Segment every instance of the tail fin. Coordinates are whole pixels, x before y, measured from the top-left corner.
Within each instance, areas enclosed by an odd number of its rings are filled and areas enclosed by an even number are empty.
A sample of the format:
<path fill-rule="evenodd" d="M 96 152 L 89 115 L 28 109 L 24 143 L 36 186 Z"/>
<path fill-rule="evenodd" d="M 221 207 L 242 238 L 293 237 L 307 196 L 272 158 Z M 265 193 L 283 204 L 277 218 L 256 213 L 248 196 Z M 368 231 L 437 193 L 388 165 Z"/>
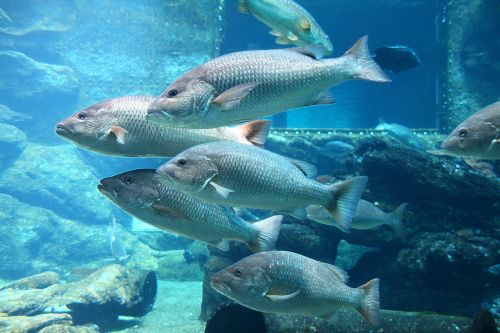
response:
<path fill-rule="evenodd" d="M 391 81 L 376 62 L 372 59 L 368 48 L 367 41 L 368 37 L 364 36 L 357 41 L 342 57 L 351 58 L 354 64 L 354 78 L 373 81 L 380 82 L 389 82 Z"/>
<path fill-rule="evenodd" d="M 252 144 L 259 147 L 263 147 L 266 141 L 272 122 L 268 120 L 256 120 L 240 126 L 234 129 L 242 139 L 244 143 Z"/>
<path fill-rule="evenodd" d="M 270 251 L 274 249 L 281 227 L 281 224 L 283 217 L 282 215 L 275 215 L 263 220 L 253 223 L 252 225 L 257 231 L 257 235 L 252 241 L 248 243 L 248 247 L 254 252 Z"/>
<path fill-rule="evenodd" d="M 332 199 L 326 208 L 330 213 L 343 231 L 350 229 L 352 219 L 355 215 L 360 197 L 369 178 L 365 176 L 358 176 L 339 183 L 333 184 L 332 189 L 333 194 Z"/>
<path fill-rule="evenodd" d="M 372 325 L 378 325 L 379 319 L 379 306 L 380 308 L 379 299 L 379 278 L 374 278 L 358 288 L 364 292 L 364 296 L 357 310 L 360 312 L 363 317 L 369 321 Z"/>
<path fill-rule="evenodd" d="M 349 227 L 345 227 L 345 226 L 337 222 L 332 216 L 324 207 L 317 205 L 310 205 L 306 207 L 306 218 L 321 224 L 329 225 L 334 226 L 346 233 L 350 233 Z"/>
<path fill-rule="evenodd" d="M 403 222 L 404 218 L 405 211 L 407 206 L 407 203 L 403 203 L 392 212 L 389 214 L 391 218 L 388 224 L 390 228 L 392 228 L 395 233 L 404 241 L 405 241 L 405 235 Z"/>

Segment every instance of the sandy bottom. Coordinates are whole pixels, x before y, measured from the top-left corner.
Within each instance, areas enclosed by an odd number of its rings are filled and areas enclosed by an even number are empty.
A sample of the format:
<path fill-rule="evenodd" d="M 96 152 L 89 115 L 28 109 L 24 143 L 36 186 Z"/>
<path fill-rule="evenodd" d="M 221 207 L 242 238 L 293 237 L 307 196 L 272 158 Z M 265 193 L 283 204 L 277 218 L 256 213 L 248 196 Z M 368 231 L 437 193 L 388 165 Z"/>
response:
<path fill-rule="evenodd" d="M 192 282 L 162 281 L 158 281 L 158 292 L 154 308 L 147 315 L 140 319 L 131 320 L 130 322 L 122 321 L 124 329 L 113 330 L 113 332 L 132 333 L 146 332 L 151 333 L 202 333 L 206 324 L 198 319 L 200 312 L 202 297 L 202 281 Z"/>

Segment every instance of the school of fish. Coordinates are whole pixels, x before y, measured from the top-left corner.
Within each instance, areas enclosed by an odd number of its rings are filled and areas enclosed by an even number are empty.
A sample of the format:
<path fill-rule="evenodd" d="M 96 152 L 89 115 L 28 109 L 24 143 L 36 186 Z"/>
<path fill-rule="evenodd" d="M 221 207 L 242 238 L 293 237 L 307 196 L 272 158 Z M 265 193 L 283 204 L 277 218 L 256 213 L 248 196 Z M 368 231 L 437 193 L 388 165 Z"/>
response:
<path fill-rule="evenodd" d="M 110 99 L 84 108 L 57 124 L 55 131 L 62 138 L 87 150 L 110 156 L 135 157 L 172 157 L 157 169 L 133 170 L 102 179 L 97 187 L 100 192 L 127 213 L 158 228 L 210 244 L 224 251 L 229 250 L 228 241 L 241 242 L 255 253 L 214 274 L 210 281 L 214 290 L 247 307 L 261 312 L 299 314 L 329 319 L 339 307 L 352 307 L 375 326 L 379 316 L 379 281 L 376 277 L 358 288 L 348 287 L 348 274 L 338 267 L 291 252 L 275 250 L 284 214 L 336 227 L 348 233 L 351 228 L 362 230 L 388 225 L 404 240 L 403 220 L 406 204 L 402 204 L 391 213 L 386 213 L 361 197 L 368 179 L 362 175 L 329 185 L 315 180 L 316 167 L 269 151 L 264 148 L 271 124 L 261 118 L 304 106 L 335 103 L 329 89 L 345 81 L 357 79 L 379 82 L 391 81 L 378 64 L 404 51 L 413 62 L 410 66 L 393 68 L 384 63 L 384 67 L 396 72 L 417 66 L 420 62 L 415 54 L 402 47 L 386 47 L 377 51 L 377 63 L 371 58 L 366 36 L 361 38 L 340 58 L 325 58 L 334 52 L 330 39 L 310 13 L 292 0 L 238 0 L 241 13 L 251 14 L 269 27 L 278 44 L 296 44 L 297 48 L 238 52 L 220 56 L 193 69 L 176 80 L 159 96 L 127 96 Z M 486 108 L 460 124 L 435 154 L 487 159 L 500 159 L 500 102 Z M 379 127 L 407 145 L 423 150 L 419 141 L 410 130 L 400 125 L 382 123 Z M 351 144 L 331 140 L 319 153 L 329 157 L 345 158 L 355 149 Z M 129 257 L 119 238 L 113 217 L 111 228 L 111 245 L 115 260 L 122 263 Z M 244 208 L 268 210 L 278 214 L 258 221 Z M 252 217 L 252 221 L 242 220 L 241 214 Z"/>

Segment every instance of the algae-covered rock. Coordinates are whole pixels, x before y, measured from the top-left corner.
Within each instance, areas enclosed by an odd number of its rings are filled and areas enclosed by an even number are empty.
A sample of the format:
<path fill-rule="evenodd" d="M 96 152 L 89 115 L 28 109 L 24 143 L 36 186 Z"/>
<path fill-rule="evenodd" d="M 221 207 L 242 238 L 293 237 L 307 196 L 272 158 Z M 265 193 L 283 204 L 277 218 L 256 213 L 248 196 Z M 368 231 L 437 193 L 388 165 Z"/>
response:
<path fill-rule="evenodd" d="M 8 169 L 4 172 L 0 179 L 0 191 L 13 195 L 25 202 L 34 204 L 38 206 L 50 207 L 54 212 L 63 217 L 83 221 L 90 224 L 108 224 L 111 218 L 112 210 L 112 204 L 103 196 L 99 193 L 96 187 L 100 180 L 95 176 L 93 168 L 82 161 L 76 148 L 70 145 L 46 146 L 35 144 L 28 144 L 18 160 Z"/>
<path fill-rule="evenodd" d="M 52 285 L 59 283 L 60 279 L 59 274 L 52 272 L 48 271 L 50 272 L 45 272 L 26 277 L 15 281 L 4 286 L 0 287 L 0 291 L 7 289 L 25 290 L 28 289 L 43 289 Z"/>
<path fill-rule="evenodd" d="M 0 78 L 0 97 L 7 102 L 25 102 L 32 103 L 54 99 L 60 103 L 69 100 L 75 100 L 78 94 L 79 83 L 75 73 L 70 67 L 39 62 L 20 52 L 14 51 L 0 51 L 0 66 L 2 69 L 2 75 Z"/>
<path fill-rule="evenodd" d="M 53 325 L 46 327 L 39 331 L 39 333 L 98 333 L 100 332 L 98 326 L 93 324 L 89 325 L 77 326 L 72 326 L 65 324 L 55 324 L 57 325 Z"/>
<path fill-rule="evenodd" d="M 26 333 L 37 332 L 41 329 L 57 324 L 72 325 L 72 319 L 70 315 L 64 313 L 62 314 L 42 314 L 34 316 L 16 316 L 0 317 L 0 332 L 7 332 Z"/>

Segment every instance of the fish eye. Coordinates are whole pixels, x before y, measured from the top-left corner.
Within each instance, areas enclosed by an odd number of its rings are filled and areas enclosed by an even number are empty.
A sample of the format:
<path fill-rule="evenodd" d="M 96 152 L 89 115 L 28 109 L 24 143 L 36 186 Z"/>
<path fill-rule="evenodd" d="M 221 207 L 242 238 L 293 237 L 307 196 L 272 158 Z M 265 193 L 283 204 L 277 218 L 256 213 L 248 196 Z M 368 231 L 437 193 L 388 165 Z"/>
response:
<path fill-rule="evenodd" d="M 129 185 L 133 183 L 133 181 L 132 177 L 128 176 L 127 175 L 124 179 L 125 184 Z"/>
<path fill-rule="evenodd" d="M 234 268 L 233 274 L 237 277 L 241 277 L 242 273 L 242 270 L 240 268 L 236 268 L 235 270 Z"/>
<path fill-rule="evenodd" d="M 178 160 L 176 164 L 179 166 L 183 166 L 186 165 L 187 162 L 186 159 L 181 158 L 181 159 Z"/>
<path fill-rule="evenodd" d="M 465 138 L 468 134 L 468 131 L 464 128 L 463 128 L 459 130 L 458 135 L 463 138 L 464 136 Z"/>
<path fill-rule="evenodd" d="M 168 91 L 167 94 L 168 97 L 174 97 L 178 94 L 178 90 L 176 89 L 172 89 Z"/>
<path fill-rule="evenodd" d="M 85 119 L 87 117 L 87 113 L 84 111 L 82 111 L 77 114 L 77 118 L 81 120 Z"/>

